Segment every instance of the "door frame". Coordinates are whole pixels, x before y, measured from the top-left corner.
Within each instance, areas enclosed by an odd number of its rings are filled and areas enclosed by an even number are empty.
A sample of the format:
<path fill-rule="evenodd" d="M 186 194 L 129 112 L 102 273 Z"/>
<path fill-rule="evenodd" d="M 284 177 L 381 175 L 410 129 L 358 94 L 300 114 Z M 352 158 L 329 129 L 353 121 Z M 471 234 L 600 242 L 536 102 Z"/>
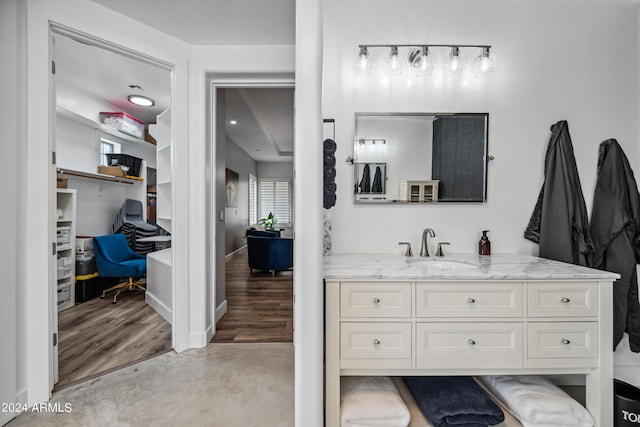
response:
<path fill-rule="evenodd" d="M 175 111 L 175 83 L 174 78 L 175 66 L 168 62 L 139 52 L 129 48 L 55 22 L 49 22 L 49 59 L 52 63 L 54 51 L 53 35 L 57 35 L 71 38 L 80 42 L 140 61 L 163 69 L 169 72 L 171 79 L 171 90 L 172 94 L 170 107 L 171 111 Z M 56 274 L 55 262 L 56 254 L 53 252 L 49 266 L 49 305 L 50 309 L 49 320 L 49 336 L 58 336 L 58 313 L 57 309 Z M 49 152 L 56 153 L 56 145 L 57 113 L 56 93 L 57 89 L 54 73 L 49 73 Z M 55 215 L 56 185 L 56 165 L 52 160 L 49 164 L 49 205 L 50 231 L 49 235 L 53 246 L 55 241 L 56 231 Z M 58 380 L 58 338 L 53 341 L 49 341 L 49 386 L 51 391 Z M 172 348 L 176 349 L 176 330 L 177 318 L 175 301 L 176 287 L 175 275 L 172 275 L 172 294 L 174 294 L 172 312 Z M 175 141 L 175 121 L 172 120 L 171 132 L 173 141 Z M 170 173 L 173 181 L 173 168 Z"/>
<path fill-rule="evenodd" d="M 227 309 L 227 298 L 216 306 L 216 289 L 218 284 L 224 284 L 224 267 L 219 272 L 218 267 L 224 266 L 224 234 L 216 242 L 216 236 L 225 231 L 224 221 L 219 221 L 218 209 L 224 211 L 224 206 L 217 206 L 216 178 L 217 146 L 219 142 L 217 136 L 218 125 L 217 114 L 217 89 L 269 88 L 295 88 L 295 77 L 294 72 L 283 72 L 271 73 L 267 72 L 249 73 L 214 73 L 208 76 L 207 114 L 208 143 L 206 147 L 206 165 L 207 175 L 206 190 L 207 198 L 206 202 L 207 210 L 206 214 L 207 222 L 207 260 L 213 260 L 213 262 L 208 262 L 206 274 L 210 298 L 209 305 L 213 314 L 213 320 L 210 331 L 209 342 L 215 335 L 215 327 L 217 322 L 225 313 Z M 295 188 L 295 175 L 293 179 Z M 216 226 L 221 223 L 220 227 Z"/>

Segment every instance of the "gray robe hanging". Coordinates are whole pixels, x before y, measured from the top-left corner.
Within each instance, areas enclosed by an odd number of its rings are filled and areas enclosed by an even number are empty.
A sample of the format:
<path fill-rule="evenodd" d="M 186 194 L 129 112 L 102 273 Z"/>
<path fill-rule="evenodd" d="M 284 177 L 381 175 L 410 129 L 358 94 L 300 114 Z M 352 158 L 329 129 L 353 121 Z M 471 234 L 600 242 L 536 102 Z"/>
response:
<path fill-rule="evenodd" d="M 563 120 L 550 127 L 552 132 L 545 157 L 545 179 L 532 215 L 525 231 L 524 237 L 539 244 L 539 257 L 585 266 L 591 266 L 590 254 L 593 248 L 589 232 L 589 226 L 586 208 L 577 169 L 567 122 Z"/>
<path fill-rule="evenodd" d="M 630 348 L 634 352 L 640 352 L 640 304 L 638 300 L 638 288 L 636 270 L 636 265 L 640 258 L 640 197 L 631 167 L 623 151 L 615 139 L 609 139 L 600 144 L 598 164 L 598 173 L 591 219 L 591 234 L 595 248 L 593 259 L 594 267 L 620 274 L 621 278 L 614 282 L 613 291 L 614 308 L 613 319 L 614 326 L 613 337 L 613 349 L 620 342 L 626 329 L 629 335 Z"/>

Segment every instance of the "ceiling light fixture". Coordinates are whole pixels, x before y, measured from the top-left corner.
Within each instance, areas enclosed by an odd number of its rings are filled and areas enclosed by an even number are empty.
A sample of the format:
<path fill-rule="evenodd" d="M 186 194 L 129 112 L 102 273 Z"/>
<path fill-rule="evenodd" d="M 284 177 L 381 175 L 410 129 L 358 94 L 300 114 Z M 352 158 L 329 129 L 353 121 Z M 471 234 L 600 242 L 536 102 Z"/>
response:
<path fill-rule="evenodd" d="M 383 58 L 385 73 L 390 76 L 401 75 L 406 61 L 400 53 L 400 48 L 411 48 L 407 54 L 408 62 L 417 76 L 424 77 L 431 75 L 436 68 L 438 62 L 435 52 L 430 48 L 448 48 L 449 52 L 443 62 L 443 73 L 449 77 L 456 77 L 462 75 L 467 67 L 467 60 L 461 49 L 480 48 L 480 53 L 474 60 L 471 67 L 473 74 L 477 77 L 483 77 L 496 68 L 496 59 L 489 45 L 464 45 L 442 44 L 388 44 L 384 45 L 359 45 L 359 54 L 353 65 L 354 72 L 359 76 L 366 76 L 371 75 L 375 67 L 375 61 L 369 50 L 373 48 L 389 48 L 389 54 Z"/>
<path fill-rule="evenodd" d="M 155 101 L 152 99 L 148 97 L 140 95 L 129 95 L 128 98 L 129 102 L 130 102 L 136 105 L 146 107 L 150 107 L 155 105 Z"/>
<path fill-rule="evenodd" d="M 236 125 L 237 123 L 237 121 L 232 119 L 232 120 L 229 121 L 229 124 L 232 125 Z"/>

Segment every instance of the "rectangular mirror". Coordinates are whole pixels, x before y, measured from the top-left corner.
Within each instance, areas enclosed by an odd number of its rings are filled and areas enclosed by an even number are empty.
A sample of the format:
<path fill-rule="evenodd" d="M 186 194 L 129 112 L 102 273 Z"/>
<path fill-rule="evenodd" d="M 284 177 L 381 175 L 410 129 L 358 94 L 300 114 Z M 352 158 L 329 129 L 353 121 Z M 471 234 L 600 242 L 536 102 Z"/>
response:
<path fill-rule="evenodd" d="M 425 203 L 448 202 L 486 202 L 487 161 L 489 113 L 355 113 L 354 170 L 355 178 L 354 191 L 356 203 Z"/>

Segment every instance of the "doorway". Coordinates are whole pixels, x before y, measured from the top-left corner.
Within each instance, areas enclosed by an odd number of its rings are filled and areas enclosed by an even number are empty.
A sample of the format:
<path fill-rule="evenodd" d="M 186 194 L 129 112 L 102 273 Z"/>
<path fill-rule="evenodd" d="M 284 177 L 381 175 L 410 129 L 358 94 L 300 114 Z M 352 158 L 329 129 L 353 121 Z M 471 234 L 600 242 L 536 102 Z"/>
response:
<path fill-rule="evenodd" d="M 291 269 L 275 272 L 251 272 L 247 260 L 247 244 L 246 231 L 251 227 L 260 227 L 261 220 L 271 212 L 275 215 L 275 228 L 283 239 L 292 239 L 294 205 L 293 190 L 293 79 L 271 76 L 260 76 L 245 82 L 233 77 L 213 83 L 212 97 L 213 113 L 212 163 L 217 171 L 209 193 L 218 195 L 212 202 L 212 221 L 216 236 L 225 236 L 215 240 L 214 256 L 216 268 L 214 300 L 216 331 L 212 342 L 293 342 L 293 273 Z M 224 191 L 229 176 L 238 177 L 238 203 L 229 203 Z M 266 202 L 268 192 L 273 203 Z"/>
<path fill-rule="evenodd" d="M 132 233 L 118 222 L 129 199 L 142 209 L 142 221 L 150 225 L 149 216 L 156 207 L 158 181 L 155 187 L 148 185 L 149 172 L 159 169 L 170 189 L 171 167 L 160 160 L 162 147 L 171 147 L 171 128 L 167 138 L 159 138 L 159 117 L 172 110 L 172 71 L 170 66 L 136 54 L 123 48 L 68 29 L 52 26 L 52 54 L 55 66 L 53 81 L 54 104 L 53 115 L 56 186 L 51 190 L 57 203 L 53 228 L 57 247 L 54 261 L 52 327 L 57 338 L 52 351 L 53 376 L 51 385 L 58 389 L 171 350 L 172 334 L 171 318 L 155 309 L 149 299 L 153 292 L 129 291 L 120 294 L 115 305 L 110 297 L 100 298 L 102 290 L 118 282 L 119 278 L 99 277 L 93 254 L 93 237 L 118 233 L 126 234 L 129 245 L 136 251 L 145 254 L 158 250 L 156 242 L 141 244 L 134 229 Z M 149 107 L 134 106 L 127 100 L 128 95 L 143 95 L 153 100 Z M 147 228 L 148 236 L 171 236 L 171 227 Z M 170 192 L 165 197 L 162 212 L 171 212 Z M 169 273 L 165 286 L 164 294 L 172 295 L 172 285 Z M 105 124 L 103 111 L 118 119 Z M 170 223 L 170 213 L 163 223 Z"/>

